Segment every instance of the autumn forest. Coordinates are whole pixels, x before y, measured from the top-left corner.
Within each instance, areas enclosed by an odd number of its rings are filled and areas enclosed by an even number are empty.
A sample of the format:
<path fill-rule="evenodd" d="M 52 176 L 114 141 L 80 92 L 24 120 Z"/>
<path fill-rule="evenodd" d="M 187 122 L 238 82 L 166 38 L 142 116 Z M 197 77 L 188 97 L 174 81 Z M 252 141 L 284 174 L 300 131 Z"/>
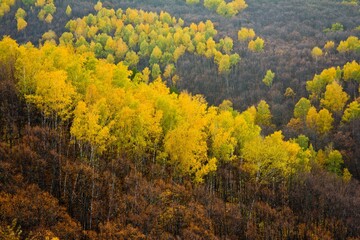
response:
<path fill-rule="evenodd" d="M 355 0 L 114 0 L 0 0 L 0 239 L 8 240 L 31 239 L 99 239 L 360 239 L 360 2 Z"/>

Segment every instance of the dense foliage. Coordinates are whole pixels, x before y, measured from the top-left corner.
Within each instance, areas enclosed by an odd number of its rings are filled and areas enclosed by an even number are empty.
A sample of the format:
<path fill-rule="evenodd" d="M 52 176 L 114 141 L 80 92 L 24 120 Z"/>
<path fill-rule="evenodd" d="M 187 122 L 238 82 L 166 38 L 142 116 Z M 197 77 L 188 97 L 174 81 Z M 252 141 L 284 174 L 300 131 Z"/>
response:
<path fill-rule="evenodd" d="M 293 1 L 193 1 L 104 1 L 92 1 L 22 0 L 1 2 L 0 21 L 3 37 L 0 42 L 0 238 L 9 239 L 305 239 L 356 239 L 360 237 L 360 185 L 360 131 L 360 75 L 359 54 L 360 44 L 356 27 L 360 22 L 354 15 L 358 10 L 357 1 L 308 1 L 300 5 Z M 306 22 L 312 14 L 324 16 L 323 21 Z M 304 15 L 294 14 L 301 9 L 306 9 Z M 336 12 L 330 17 L 328 13 L 336 8 Z"/>

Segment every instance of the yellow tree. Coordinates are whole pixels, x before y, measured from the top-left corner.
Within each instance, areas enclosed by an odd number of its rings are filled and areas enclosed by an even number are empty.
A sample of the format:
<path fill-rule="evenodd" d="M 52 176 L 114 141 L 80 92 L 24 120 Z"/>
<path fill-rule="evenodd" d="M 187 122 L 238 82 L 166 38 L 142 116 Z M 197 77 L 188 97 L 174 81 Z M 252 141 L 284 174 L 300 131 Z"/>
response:
<path fill-rule="evenodd" d="M 328 52 L 330 52 L 333 48 L 334 50 L 335 44 L 333 41 L 327 41 L 324 46 L 325 51 Z"/>
<path fill-rule="evenodd" d="M 306 118 L 306 124 L 309 128 L 314 130 L 318 133 L 321 134 L 325 134 L 329 132 L 332 128 L 332 124 L 334 120 L 331 113 L 326 109 L 322 109 L 318 113 L 315 107 L 311 107 L 308 112 Z"/>
<path fill-rule="evenodd" d="M 317 61 L 323 54 L 323 51 L 318 47 L 314 47 L 311 52 L 312 57 Z"/>
<path fill-rule="evenodd" d="M 302 97 L 296 104 L 294 108 L 294 117 L 297 118 L 302 119 L 300 120 L 304 121 L 311 106 L 310 100 L 306 99 L 307 98 Z"/>
<path fill-rule="evenodd" d="M 95 11 L 99 12 L 102 8 L 102 4 L 99 0 L 96 5 L 94 7 Z"/>
<path fill-rule="evenodd" d="M 48 14 L 45 19 L 46 24 L 47 23 L 51 23 L 53 19 L 53 18 L 52 14 Z"/>
<path fill-rule="evenodd" d="M 278 131 L 264 138 L 259 137 L 246 143 L 245 144 L 242 155 L 244 162 L 242 168 L 246 171 L 255 176 L 257 181 L 267 183 L 280 180 L 293 174 L 297 171 L 300 165 L 304 169 L 308 169 L 309 160 L 306 154 L 302 154 L 302 149 L 297 143 L 293 142 L 285 141 L 281 131 Z"/>
<path fill-rule="evenodd" d="M 211 156 L 217 159 L 221 162 L 227 162 L 232 161 L 235 157 L 234 152 L 235 154 L 235 149 L 237 145 L 237 141 L 233 133 L 235 124 L 234 123 L 234 117 L 231 109 L 227 110 L 228 109 L 222 110 L 219 108 L 220 111 L 217 115 L 217 109 L 213 108 L 209 110 L 208 116 L 210 124 L 208 128 L 211 139 L 211 145 L 209 149 L 211 152 Z"/>
<path fill-rule="evenodd" d="M 72 10 L 70 6 L 68 5 L 67 4 L 66 11 L 65 12 L 68 17 L 70 17 L 72 13 Z"/>
<path fill-rule="evenodd" d="M 352 121 L 352 120 L 360 118 L 360 105 L 358 101 L 356 100 L 352 102 L 351 102 L 345 110 L 343 115 L 342 118 L 342 122 L 346 122 L 345 123 Z"/>
<path fill-rule="evenodd" d="M 241 42 L 243 42 L 254 39 L 256 34 L 255 35 L 255 31 L 252 29 L 247 28 L 243 27 L 238 31 L 238 40 Z"/>
<path fill-rule="evenodd" d="M 257 125 L 255 123 L 256 113 L 256 109 L 253 105 L 245 111 L 238 115 L 234 118 L 234 130 L 233 135 L 235 138 L 237 142 L 236 152 L 240 155 L 244 147 L 245 143 L 251 141 L 256 138 L 260 136 L 260 134 L 261 128 Z"/>
<path fill-rule="evenodd" d="M 312 108 L 311 106 L 307 112 L 306 117 L 306 123 L 307 127 L 313 130 L 316 130 L 317 128 L 317 124 L 318 114 L 316 108 L 312 106 Z"/>
<path fill-rule="evenodd" d="M 266 86 L 271 87 L 273 80 L 275 76 L 275 72 L 274 74 L 271 70 L 267 70 L 266 74 L 262 81 Z"/>
<path fill-rule="evenodd" d="M 71 84 L 66 82 L 67 76 L 65 71 L 60 70 L 56 71 L 46 72 L 42 71 L 38 73 L 33 77 L 36 83 L 36 89 L 35 94 L 27 95 L 25 96 L 27 101 L 36 105 L 38 109 L 40 109 L 45 117 L 54 117 L 59 116 L 62 120 L 66 120 L 70 117 L 73 100 L 75 96 L 75 90 Z"/>
<path fill-rule="evenodd" d="M 251 40 L 248 45 L 248 49 L 253 52 L 262 52 L 264 48 L 264 40 L 262 38 L 258 37 L 254 40 Z"/>
<path fill-rule="evenodd" d="M 27 27 L 27 22 L 22 18 L 17 18 L 17 30 L 20 31 L 21 31 Z"/>
<path fill-rule="evenodd" d="M 234 0 L 228 3 L 230 7 L 234 9 L 236 12 L 236 14 L 241 11 L 245 9 L 248 6 L 244 0 Z"/>
<path fill-rule="evenodd" d="M 343 76 L 344 80 L 347 81 L 353 80 L 357 82 L 360 82 L 360 65 L 355 61 L 351 61 L 353 62 L 349 62 L 344 65 L 343 70 L 344 75 Z"/>
<path fill-rule="evenodd" d="M 333 112 L 341 112 L 349 98 L 349 97 L 346 92 L 343 91 L 342 86 L 337 83 L 337 81 L 334 81 L 334 82 L 326 86 L 326 90 L 324 96 L 324 98 L 320 100 L 321 105 L 327 109 Z"/>

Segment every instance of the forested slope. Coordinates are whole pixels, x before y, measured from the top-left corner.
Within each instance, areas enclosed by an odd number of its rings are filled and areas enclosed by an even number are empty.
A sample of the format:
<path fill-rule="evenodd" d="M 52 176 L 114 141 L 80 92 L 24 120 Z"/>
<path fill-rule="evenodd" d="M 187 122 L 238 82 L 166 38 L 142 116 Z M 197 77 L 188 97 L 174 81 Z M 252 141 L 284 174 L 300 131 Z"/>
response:
<path fill-rule="evenodd" d="M 5 35 L 0 42 L 0 237 L 6 239 L 236 239 L 358 239 L 360 235 L 360 188 L 358 180 L 360 175 L 359 94 L 360 71 L 359 8 L 356 2 L 320 1 L 210 1 L 81 1 L 23 0 L 1 2 L 0 34 Z"/>

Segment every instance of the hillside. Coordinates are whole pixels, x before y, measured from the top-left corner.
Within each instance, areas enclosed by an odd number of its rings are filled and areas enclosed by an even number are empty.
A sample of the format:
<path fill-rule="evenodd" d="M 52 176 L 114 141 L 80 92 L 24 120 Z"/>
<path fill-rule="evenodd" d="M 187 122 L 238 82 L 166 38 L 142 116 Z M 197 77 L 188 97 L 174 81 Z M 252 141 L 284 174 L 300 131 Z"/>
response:
<path fill-rule="evenodd" d="M 5 0 L 0 3 L 0 113 L 0 239 L 360 239 L 360 201 L 360 86 L 360 5 L 355 1 L 315 0 L 300 1 L 294 0 L 233 0 L 112 1 Z"/>

